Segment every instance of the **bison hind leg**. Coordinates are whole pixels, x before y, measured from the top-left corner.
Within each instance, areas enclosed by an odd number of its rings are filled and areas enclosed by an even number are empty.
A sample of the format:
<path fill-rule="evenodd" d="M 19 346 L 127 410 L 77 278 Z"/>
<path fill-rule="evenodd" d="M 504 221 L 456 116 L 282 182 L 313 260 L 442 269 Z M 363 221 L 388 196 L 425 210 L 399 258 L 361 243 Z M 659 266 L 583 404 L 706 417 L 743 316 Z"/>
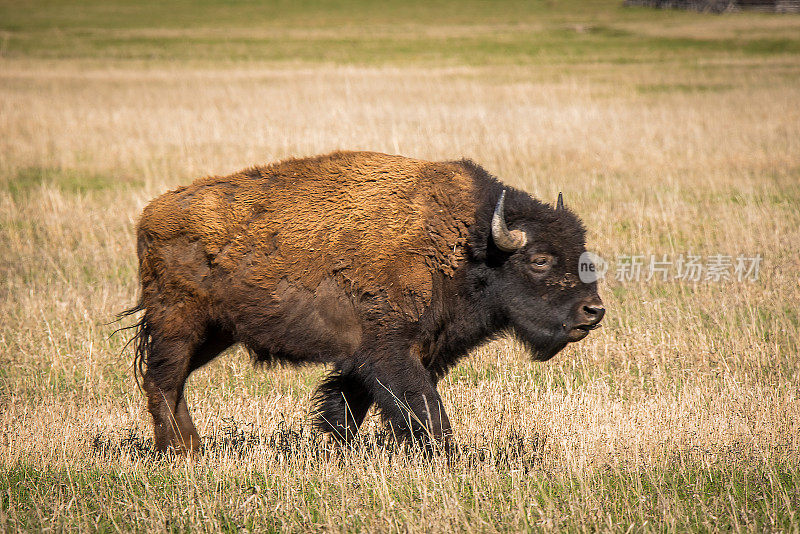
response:
<path fill-rule="evenodd" d="M 337 440 L 341 442 L 349 442 L 355 436 L 367 413 L 374 401 L 371 394 L 358 377 L 352 374 L 344 373 L 340 370 L 335 370 L 322 382 L 316 391 L 314 398 L 314 426 L 322 432 L 329 433 Z"/>
<path fill-rule="evenodd" d="M 233 343 L 233 338 L 227 333 L 215 328 L 206 327 L 198 332 L 180 337 L 167 336 L 162 329 L 148 321 L 146 315 L 142 322 L 143 337 L 137 340 L 137 367 L 143 367 L 143 387 L 148 399 L 148 409 L 153 417 L 155 446 L 158 451 L 170 451 L 181 453 L 198 450 L 200 443 L 200 438 L 189 412 L 184 395 L 185 382 L 191 372 L 209 362 Z"/>

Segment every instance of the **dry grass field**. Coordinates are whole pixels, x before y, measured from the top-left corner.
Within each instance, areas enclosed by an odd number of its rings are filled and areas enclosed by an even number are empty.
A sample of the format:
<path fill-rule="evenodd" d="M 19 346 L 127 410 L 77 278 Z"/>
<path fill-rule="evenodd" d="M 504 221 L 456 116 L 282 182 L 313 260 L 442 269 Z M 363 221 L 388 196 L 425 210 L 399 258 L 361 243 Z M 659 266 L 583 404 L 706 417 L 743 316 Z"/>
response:
<path fill-rule="evenodd" d="M 800 17 L 747 14 L 717 16 L 620 8 L 617 2 L 443 3 L 427 9 L 422 1 L 381 8 L 355 2 L 333 4 L 181 3 L 167 14 L 154 3 L 1 2 L 0 7 L 0 404 L 0 531 L 288 531 L 444 532 L 593 531 L 658 532 L 709 531 L 799 532 L 800 518 Z M 358 447 L 332 451 L 309 427 L 310 398 L 324 368 L 253 368 L 242 350 L 232 350 L 191 377 L 187 396 L 205 448 L 190 460 L 155 456 L 143 397 L 134 383 L 125 333 L 112 336 L 114 315 L 137 299 L 134 224 L 145 203 L 163 191 L 206 174 L 225 174 L 258 163 L 340 149 L 374 150 L 430 159 L 472 158 L 508 183 L 552 203 L 559 190 L 589 228 L 588 246 L 612 262 L 600 289 L 609 312 L 602 328 L 547 363 L 535 363 L 512 341 L 492 342 L 458 365 L 439 386 L 463 452 L 457 459 L 429 458 L 387 444 L 376 416 L 367 420 Z M 756 281 L 617 280 L 613 274 L 619 255 L 762 257 Z"/>

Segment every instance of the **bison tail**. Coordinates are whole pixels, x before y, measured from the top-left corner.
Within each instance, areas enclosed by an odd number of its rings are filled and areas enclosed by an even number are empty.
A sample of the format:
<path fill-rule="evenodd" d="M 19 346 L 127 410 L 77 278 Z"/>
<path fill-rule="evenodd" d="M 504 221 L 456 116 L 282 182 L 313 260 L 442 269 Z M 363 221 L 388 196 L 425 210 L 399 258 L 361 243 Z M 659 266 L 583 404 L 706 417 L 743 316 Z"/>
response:
<path fill-rule="evenodd" d="M 146 368 L 146 357 L 150 350 L 152 336 L 150 326 L 147 320 L 147 315 L 143 314 L 137 322 L 129 326 L 118 329 L 114 333 L 124 330 L 134 329 L 134 334 L 127 342 L 123 348 L 123 351 L 131 344 L 134 350 L 133 371 L 134 377 L 138 387 L 142 388 L 142 380 L 144 376 Z M 117 316 L 117 320 L 133 315 L 145 309 L 141 302 L 134 306 L 121 312 Z"/>

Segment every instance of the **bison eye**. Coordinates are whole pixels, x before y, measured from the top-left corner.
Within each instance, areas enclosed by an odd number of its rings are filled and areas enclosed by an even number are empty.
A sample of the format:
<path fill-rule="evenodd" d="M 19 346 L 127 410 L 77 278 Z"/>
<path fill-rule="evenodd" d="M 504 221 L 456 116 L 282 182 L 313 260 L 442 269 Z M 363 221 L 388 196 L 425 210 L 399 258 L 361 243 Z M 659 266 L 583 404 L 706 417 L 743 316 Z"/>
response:
<path fill-rule="evenodd" d="M 531 257 L 531 266 L 534 271 L 541 272 L 547 271 L 551 266 L 553 262 L 553 256 L 546 254 L 537 254 Z"/>

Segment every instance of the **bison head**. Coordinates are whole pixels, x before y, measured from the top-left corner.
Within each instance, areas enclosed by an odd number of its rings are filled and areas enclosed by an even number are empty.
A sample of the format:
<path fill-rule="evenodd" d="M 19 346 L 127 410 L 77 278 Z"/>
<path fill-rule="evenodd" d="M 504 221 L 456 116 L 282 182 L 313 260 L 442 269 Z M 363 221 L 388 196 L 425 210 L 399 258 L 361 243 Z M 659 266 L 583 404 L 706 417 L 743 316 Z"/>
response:
<path fill-rule="evenodd" d="M 539 202 L 522 192 L 511 191 L 506 207 L 506 192 L 504 189 L 496 202 L 489 226 L 484 235 L 485 247 L 480 269 L 486 295 L 493 295 L 492 304 L 498 326 L 515 334 L 529 349 L 536 359 L 546 360 L 554 356 L 568 344 L 582 339 L 599 326 L 605 312 L 602 302 L 597 292 L 596 282 L 584 283 L 579 276 L 579 259 L 585 251 L 585 231 L 579 219 L 570 211 L 564 208 L 561 194 L 554 208 Z"/>

